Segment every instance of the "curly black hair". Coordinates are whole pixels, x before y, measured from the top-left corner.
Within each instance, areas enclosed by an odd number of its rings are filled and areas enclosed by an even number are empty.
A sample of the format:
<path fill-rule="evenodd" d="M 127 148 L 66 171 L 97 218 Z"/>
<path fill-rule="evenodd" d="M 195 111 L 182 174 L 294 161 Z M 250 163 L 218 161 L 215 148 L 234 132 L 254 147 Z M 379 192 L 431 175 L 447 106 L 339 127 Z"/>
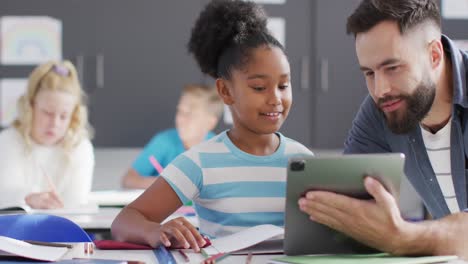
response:
<path fill-rule="evenodd" d="M 262 8 L 255 3 L 239 0 L 212 0 L 200 14 L 192 30 L 191 36 L 188 45 L 189 52 L 193 54 L 200 67 L 202 72 L 209 75 L 214 78 L 222 77 L 228 79 L 232 68 L 238 68 L 247 63 L 251 50 L 262 45 L 266 45 L 278 47 L 285 52 L 283 47 L 268 31 L 267 26 L 267 16 Z"/>

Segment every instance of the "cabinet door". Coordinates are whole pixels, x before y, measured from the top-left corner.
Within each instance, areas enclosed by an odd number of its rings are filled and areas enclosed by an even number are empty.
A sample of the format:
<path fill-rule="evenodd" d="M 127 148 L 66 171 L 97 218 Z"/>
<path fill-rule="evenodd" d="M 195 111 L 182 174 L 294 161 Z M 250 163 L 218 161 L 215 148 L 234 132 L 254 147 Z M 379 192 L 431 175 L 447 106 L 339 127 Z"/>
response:
<path fill-rule="evenodd" d="M 311 146 L 312 118 L 313 103 L 311 105 L 313 85 L 314 86 L 311 64 L 313 55 L 312 51 L 312 28 L 313 18 L 311 15 L 313 8 L 313 1 L 305 0 L 291 0 L 281 4 L 263 5 L 270 18 L 280 18 L 284 19 L 285 25 L 285 46 L 291 69 L 291 82 L 293 93 L 293 105 L 288 117 L 281 130 L 286 136 L 296 140 L 307 146 Z"/>
<path fill-rule="evenodd" d="M 346 34 L 346 22 L 348 17 L 358 5 L 359 0 L 317 0 L 315 9 L 316 55 L 317 62 L 316 75 L 317 84 L 313 97 L 314 107 L 312 111 L 314 116 L 313 133 L 313 146 L 317 148 L 343 148 L 343 144 L 354 117 L 362 101 L 367 94 L 365 81 L 359 67 L 355 51 L 354 37 Z"/>
<path fill-rule="evenodd" d="M 150 0 L 101 0 L 92 2 L 97 11 L 96 24 L 96 51 L 93 58 L 89 58 L 87 65 L 91 72 L 88 77 L 95 80 L 90 97 L 91 121 L 96 130 L 95 145 L 100 146 L 129 146 L 142 147 L 155 132 L 174 126 L 174 121 L 176 106 L 183 85 L 190 83 L 198 83 L 202 81 L 202 76 L 194 61 L 189 55 L 186 47 L 194 21 L 201 8 L 201 1 L 163 0 L 158 1 Z"/>

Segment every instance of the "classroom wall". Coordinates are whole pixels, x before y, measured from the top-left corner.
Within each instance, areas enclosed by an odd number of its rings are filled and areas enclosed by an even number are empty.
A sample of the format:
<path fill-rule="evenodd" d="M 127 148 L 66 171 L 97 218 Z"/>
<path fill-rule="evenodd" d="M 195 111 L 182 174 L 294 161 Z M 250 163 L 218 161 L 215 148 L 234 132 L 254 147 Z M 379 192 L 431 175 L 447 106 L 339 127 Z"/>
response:
<path fill-rule="evenodd" d="M 202 7 L 209 0 L 104 0 L 96 1 L 74 0 L 2 0 L 0 6 L 0 16 L 11 15 L 46 15 L 61 19 L 63 23 L 63 55 L 78 65 L 83 85 L 89 96 L 90 118 L 97 134 L 93 142 L 96 147 L 120 147 L 141 148 L 158 131 L 174 126 L 174 116 L 177 102 L 182 86 L 188 83 L 212 83 L 212 80 L 202 75 L 194 61 L 186 51 L 186 45 L 194 21 Z M 341 149 L 348 130 L 361 101 L 368 93 L 355 56 L 354 38 L 345 34 L 346 19 L 360 0 L 290 0 L 281 5 L 263 5 L 271 17 L 283 18 L 286 22 L 286 49 L 291 65 L 294 102 L 290 116 L 281 130 L 287 136 L 295 139 L 314 149 Z M 451 36 L 467 39 L 466 20 L 443 20 L 443 30 Z M 0 65 L 0 78 L 26 78 L 34 66 L 16 66 Z M 216 132 L 226 129 L 229 125 L 221 123 Z M 103 82 L 97 81 L 102 76 Z"/>

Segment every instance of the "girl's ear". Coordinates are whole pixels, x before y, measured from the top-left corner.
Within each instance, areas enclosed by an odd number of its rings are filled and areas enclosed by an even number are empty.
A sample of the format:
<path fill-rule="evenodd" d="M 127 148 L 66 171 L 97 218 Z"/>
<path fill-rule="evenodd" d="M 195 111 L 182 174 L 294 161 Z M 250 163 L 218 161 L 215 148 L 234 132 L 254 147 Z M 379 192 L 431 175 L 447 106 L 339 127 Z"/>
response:
<path fill-rule="evenodd" d="M 218 78 L 217 80 L 216 78 L 216 85 L 217 91 L 222 100 L 223 100 L 224 104 L 228 105 L 232 105 L 234 102 L 233 97 L 231 91 L 229 87 L 230 85 L 229 81 L 222 78 Z"/>

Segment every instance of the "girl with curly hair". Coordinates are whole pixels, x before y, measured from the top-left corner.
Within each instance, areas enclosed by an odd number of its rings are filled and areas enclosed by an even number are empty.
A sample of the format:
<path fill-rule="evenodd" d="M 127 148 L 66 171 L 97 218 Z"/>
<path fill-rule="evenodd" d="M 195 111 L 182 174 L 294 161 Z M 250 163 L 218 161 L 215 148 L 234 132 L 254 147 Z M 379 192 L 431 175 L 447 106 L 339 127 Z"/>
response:
<path fill-rule="evenodd" d="M 283 47 L 266 29 L 267 17 L 261 8 L 254 3 L 237 0 L 214 0 L 207 5 L 195 23 L 188 46 L 189 51 L 193 54 L 203 72 L 216 79 L 216 86 L 219 95 L 232 112 L 233 127 L 179 155 L 162 173 L 160 177 L 136 200 L 123 209 L 112 225 L 112 233 L 116 239 L 155 246 L 161 243 L 168 247 L 178 247 L 191 248 L 198 252 L 205 242 L 198 230 L 183 217 L 163 222 L 171 214 L 188 200 L 193 200 L 200 224 L 200 232 L 213 237 L 228 235 L 246 228 L 263 224 L 283 225 L 284 218 L 286 169 L 289 157 L 296 155 L 311 155 L 310 149 L 278 132 L 287 117 L 292 103 L 291 75 L 289 63 Z"/>

